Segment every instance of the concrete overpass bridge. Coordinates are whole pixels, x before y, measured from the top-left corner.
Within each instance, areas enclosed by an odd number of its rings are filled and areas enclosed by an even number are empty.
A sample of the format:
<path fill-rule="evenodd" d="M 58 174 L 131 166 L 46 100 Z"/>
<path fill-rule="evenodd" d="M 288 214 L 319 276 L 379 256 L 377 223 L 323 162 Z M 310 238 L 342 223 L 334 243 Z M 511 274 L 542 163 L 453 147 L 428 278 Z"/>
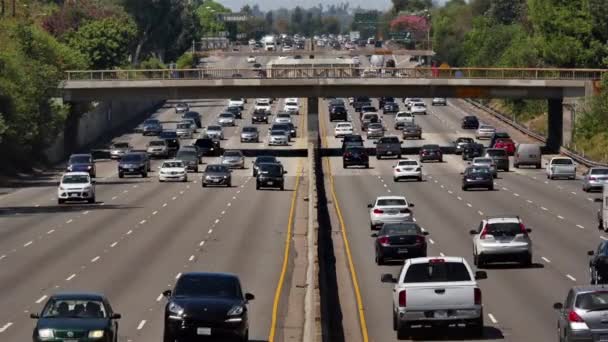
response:
<path fill-rule="evenodd" d="M 548 103 L 548 128 L 547 147 L 551 150 L 558 150 L 562 143 L 563 99 L 588 96 L 596 91 L 602 75 L 608 71 L 603 69 L 493 68 L 455 68 L 443 69 L 421 68 L 385 68 L 381 69 L 325 66 L 321 67 L 286 67 L 259 69 L 116 70 L 90 71 L 69 71 L 59 87 L 65 101 L 71 102 L 143 98 L 166 99 L 257 97 L 308 97 L 310 113 L 318 113 L 318 97 L 329 97 L 370 96 L 472 98 L 509 98 L 546 99 Z"/>

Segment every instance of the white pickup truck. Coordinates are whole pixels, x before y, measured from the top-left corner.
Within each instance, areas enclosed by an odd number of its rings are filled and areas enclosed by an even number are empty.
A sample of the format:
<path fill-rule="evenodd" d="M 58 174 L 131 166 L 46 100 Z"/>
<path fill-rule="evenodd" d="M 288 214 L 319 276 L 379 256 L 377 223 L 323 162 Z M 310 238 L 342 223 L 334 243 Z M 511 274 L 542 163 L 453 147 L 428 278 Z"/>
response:
<path fill-rule="evenodd" d="M 397 331 L 397 339 L 405 339 L 409 337 L 413 327 L 447 327 L 451 325 L 465 325 L 476 338 L 483 335 L 484 322 L 481 290 L 478 286 L 476 280 L 487 278 L 487 274 L 481 270 L 474 273 L 464 258 L 460 257 L 424 257 L 406 260 L 397 280 L 390 274 L 382 274 L 382 282 L 394 283 L 393 296 L 393 329 Z"/>

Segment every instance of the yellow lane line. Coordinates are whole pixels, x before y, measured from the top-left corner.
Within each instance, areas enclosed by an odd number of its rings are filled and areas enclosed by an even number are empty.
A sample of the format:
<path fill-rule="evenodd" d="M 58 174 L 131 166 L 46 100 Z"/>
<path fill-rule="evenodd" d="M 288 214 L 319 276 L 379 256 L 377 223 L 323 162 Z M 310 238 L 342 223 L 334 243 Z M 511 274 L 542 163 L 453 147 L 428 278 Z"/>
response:
<path fill-rule="evenodd" d="M 329 175 L 330 189 L 334 205 L 340 225 L 343 240 L 346 252 L 350 273 L 353 284 L 358 309 L 360 326 L 363 342 L 368 342 L 369 340 L 368 332 L 364 309 L 357 274 L 353 260 L 349 242 L 346 231 L 346 227 L 335 190 L 333 173 L 331 171 L 331 163 L 329 157 L 323 158 L 326 162 L 327 168 Z M 321 137 L 321 144 L 323 147 L 327 147 L 327 143 L 325 137 L 325 116 L 322 116 L 320 112 L 318 118 Z M 323 106 L 319 106 L 320 109 Z"/>
<path fill-rule="evenodd" d="M 273 305 L 271 324 L 268 341 L 270 342 L 274 342 L 275 338 L 278 312 L 281 294 L 287 270 L 290 250 L 291 246 L 291 238 L 296 205 L 296 200 L 300 182 L 301 174 L 301 161 L 298 161 L 297 168 L 298 172 L 296 176 L 295 188 L 292 196 L 287 228 L 287 232 L 285 240 L 285 245 L 282 268 L 280 276 L 275 293 Z"/>

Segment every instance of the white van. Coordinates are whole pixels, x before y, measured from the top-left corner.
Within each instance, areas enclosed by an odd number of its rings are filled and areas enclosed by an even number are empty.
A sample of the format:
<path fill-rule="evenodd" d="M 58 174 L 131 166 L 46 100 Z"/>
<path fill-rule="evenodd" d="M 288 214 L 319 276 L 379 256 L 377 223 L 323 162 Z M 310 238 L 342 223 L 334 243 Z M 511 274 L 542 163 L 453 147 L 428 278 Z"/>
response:
<path fill-rule="evenodd" d="M 518 168 L 523 165 L 530 165 L 534 166 L 538 169 L 540 169 L 542 165 L 542 153 L 539 145 L 535 144 L 522 144 L 517 144 L 516 150 L 514 154 L 514 167 Z"/>
<path fill-rule="evenodd" d="M 608 187 L 603 188 L 602 198 L 596 198 L 595 201 L 601 203 L 601 207 L 597 210 L 598 230 L 608 231 Z"/>

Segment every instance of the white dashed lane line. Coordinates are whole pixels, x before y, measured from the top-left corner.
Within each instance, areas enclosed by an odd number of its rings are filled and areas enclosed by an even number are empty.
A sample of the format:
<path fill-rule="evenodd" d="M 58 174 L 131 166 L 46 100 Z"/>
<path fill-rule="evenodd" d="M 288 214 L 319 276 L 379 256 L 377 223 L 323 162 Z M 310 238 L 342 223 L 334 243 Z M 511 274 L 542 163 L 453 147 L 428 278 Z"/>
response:
<path fill-rule="evenodd" d="M 162 300 L 163 296 L 162 292 L 160 295 L 159 293 L 159 295 L 156 299 L 157 302 L 160 302 Z"/>
<path fill-rule="evenodd" d="M 485 214 L 481 211 L 478 211 L 478 213 L 481 217 L 482 216 Z"/>
<path fill-rule="evenodd" d="M 575 278 L 569 274 L 567 274 L 566 277 L 575 282 L 576 282 L 576 278 Z"/>
<path fill-rule="evenodd" d="M 472 205 L 470 203 L 466 203 L 468 207 L 472 207 Z"/>
<path fill-rule="evenodd" d="M 140 220 L 139 224 L 142 225 L 146 223 L 146 220 L 145 219 L 141 221 Z"/>
<path fill-rule="evenodd" d="M 439 252 L 440 256 L 445 257 L 445 254 L 441 252 L 440 253 Z"/>
<path fill-rule="evenodd" d="M 66 221 L 66 224 L 71 224 L 69 223 L 73 222 L 73 219 L 70 219 Z"/>
<path fill-rule="evenodd" d="M 27 247 L 31 245 L 32 243 L 33 245 L 33 241 L 29 241 L 23 245 L 23 247 Z"/>
<path fill-rule="evenodd" d="M 564 217 L 560 215 L 557 216 L 557 217 L 562 220 L 564 219 Z"/>
<path fill-rule="evenodd" d="M 549 210 L 548 209 L 542 206 L 541 205 L 541 209 L 545 211 Z"/>
<path fill-rule="evenodd" d="M 70 281 L 77 276 L 75 275 L 77 274 L 71 274 L 70 276 L 66 278 L 66 281 Z"/>
<path fill-rule="evenodd" d="M 111 248 L 115 247 L 118 243 L 119 242 L 113 242 L 110 246 Z"/>
<path fill-rule="evenodd" d="M 7 329 L 11 327 L 14 324 L 11 322 L 9 322 L 5 324 L 1 327 L 0 328 L 0 333 L 4 333 Z"/>
<path fill-rule="evenodd" d="M 488 317 L 489 317 L 493 324 L 497 324 L 498 322 L 494 316 L 490 313 L 488 313 Z"/>
<path fill-rule="evenodd" d="M 181 277 L 181 272 L 179 273 L 175 276 L 175 279 L 179 279 L 177 278 Z"/>
<path fill-rule="evenodd" d="M 147 320 L 142 320 L 137 327 L 137 330 L 139 330 L 143 329 L 144 325 L 145 327 L 146 321 Z"/>
<path fill-rule="evenodd" d="M 35 303 L 38 304 L 42 303 L 47 297 L 47 295 L 43 295 L 43 296 L 36 300 Z"/>
<path fill-rule="evenodd" d="M 47 232 L 48 235 L 52 234 L 55 230 L 56 229 L 52 229 L 48 231 Z"/>
<path fill-rule="evenodd" d="M 93 263 L 99 260 L 100 258 L 100 256 L 97 256 L 92 259 L 91 260 L 92 264 Z"/>
<path fill-rule="evenodd" d="M 584 229 L 584 226 L 583 226 L 579 224 L 578 224 L 575 226 L 581 229 Z"/>
<path fill-rule="evenodd" d="M 547 258 L 543 256 L 544 257 L 541 257 L 542 260 L 548 263 L 551 263 L 551 261 Z"/>

